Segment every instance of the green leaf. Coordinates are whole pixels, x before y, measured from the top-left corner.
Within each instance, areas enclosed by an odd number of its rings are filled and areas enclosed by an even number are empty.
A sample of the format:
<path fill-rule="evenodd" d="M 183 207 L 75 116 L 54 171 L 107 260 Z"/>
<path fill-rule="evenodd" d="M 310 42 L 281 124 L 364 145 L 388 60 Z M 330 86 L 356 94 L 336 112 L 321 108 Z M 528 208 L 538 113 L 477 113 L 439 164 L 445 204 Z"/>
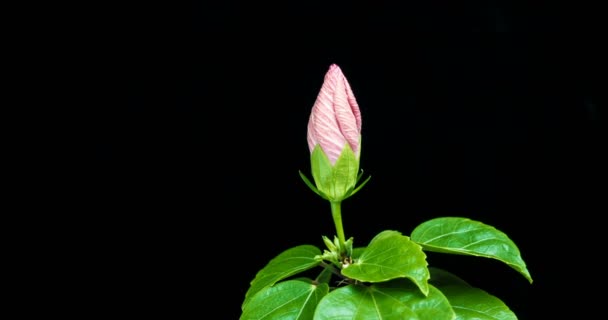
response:
<path fill-rule="evenodd" d="M 456 315 L 455 320 L 517 320 L 516 315 L 498 298 L 480 289 L 472 287 L 454 286 L 448 286 L 444 287 L 440 287 L 441 292 L 447 297 Z"/>
<path fill-rule="evenodd" d="M 360 285 L 349 285 L 334 290 L 327 295 L 320 301 L 314 314 L 314 320 L 373 320 L 377 319 L 388 320 L 418 320 L 416 314 L 403 303 L 397 299 L 377 291 L 373 288 Z"/>
<path fill-rule="evenodd" d="M 306 281 L 300 279 L 296 280 L 288 280 L 265 288 L 253 295 L 245 307 L 239 320 L 305 320 L 312 319 L 316 308 L 319 302 L 329 292 L 329 287 L 326 283 L 317 284 L 313 284 L 310 280 Z"/>
<path fill-rule="evenodd" d="M 531 283 L 533 282 L 532 278 L 521 256 L 519 249 L 515 244 L 507 235 L 493 227 L 467 218 L 453 217 L 443 217 L 426 221 L 415 228 L 411 235 L 411 240 L 421 245 L 424 250 L 443 253 L 477 256 L 495 259 L 505 263 L 520 273 Z"/>
<path fill-rule="evenodd" d="M 436 267 L 429 267 L 429 271 L 432 277 L 429 279 L 429 283 L 438 286 L 454 285 L 459 286 L 471 286 L 467 282 L 452 273 Z"/>
<path fill-rule="evenodd" d="M 447 271 L 437 268 L 429 268 L 431 275 L 429 282 L 436 286 L 448 299 L 456 315 L 455 320 L 517 320 L 516 315 L 498 298 L 482 290 L 472 286 L 457 276 Z"/>
<path fill-rule="evenodd" d="M 352 256 L 350 256 L 354 259 L 358 259 L 363 252 L 364 252 L 367 247 L 356 247 L 358 248 L 354 248 L 352 252 Z"/>
<path fill-rule="evenodd" d="M 411 281 L 404 279 L 397 279 L 386 282 L 373 285 L 376 291 L 398 300 L 414 312 L 419 320 L 451 320 L 455 318 L 455 314 L 448 300 L 440 290 L 429 284 L 429 294 L 425 297 Z"/>
<path fill-rule="evenodd" d="M 326 267 L 325 269 L 324 267 L 320 274 L 316 277 L 315 281 L 319 283 L 326 283 L 328 284 L 331 279 L 333 275 L 332 270 L 330 267 Z"/>
<path fill-rule="evenodd" d="M 251 281 L 249 289 L 246 293 L 242 308 L 244 308 L 253 295 L 266 287 L 274 284 L 279 281 L 317 266 L 321 263 L 321 260 L 314 258 L 321 253 L 320 249 L 311 245 L 300 245 L 286 250 L 274 258 L 262 269 L 257 273 L 255 278 Z"/>
<path fill-rule="evenodd" d="M 427 268 L 426 256 L 421 247 L 407 237 L 396 231 L 388 230 L 382 232 L 375 236 L 366 248 L 352 264 L 347 266 L 342 269 L 342 274 L 347 277 L 357 280 L 367 282 L 382 282 L 397 278 L 409 278 L 418 286 L 423 294 L 427 295 L 429 290 L 427 281 L 430 275 Z"/>
<path fill-rule="evenodd" d="M 334 290 L 321 300 L 315 313 L 314 320 L 337 319 L 351 320 L 396 319 L 427 320 L 453 320 L 455 315 L 446 297 L 436 288 L 430 287 L 429 294 L 425 297 L 411 281 L 404 279 L 397 279 L 390 281 L 369 286 L 361 285 L 351 285 Z"/>

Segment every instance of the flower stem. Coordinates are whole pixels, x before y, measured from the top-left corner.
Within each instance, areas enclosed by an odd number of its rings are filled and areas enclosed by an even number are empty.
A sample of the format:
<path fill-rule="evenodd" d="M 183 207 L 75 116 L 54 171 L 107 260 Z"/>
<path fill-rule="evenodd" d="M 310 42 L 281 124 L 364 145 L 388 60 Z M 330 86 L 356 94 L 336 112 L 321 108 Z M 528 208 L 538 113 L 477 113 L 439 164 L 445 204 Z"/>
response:
<path fill-rule="evenodd" d="M 344 254 L 346 249 L 345 246 L 345 237 L 343 229 L 341 214 L 341 201 L 330 201 L 331 205 L 331 211 L 340 245 L 340 254 Z"/>

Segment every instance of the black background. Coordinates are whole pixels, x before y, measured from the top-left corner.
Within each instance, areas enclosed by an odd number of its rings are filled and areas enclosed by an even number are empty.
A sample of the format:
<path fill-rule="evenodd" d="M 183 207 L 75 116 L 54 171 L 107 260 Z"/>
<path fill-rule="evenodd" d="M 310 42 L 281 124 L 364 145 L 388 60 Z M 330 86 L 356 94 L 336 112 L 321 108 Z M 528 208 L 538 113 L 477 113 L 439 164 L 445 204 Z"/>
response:
<path fill-rule="evenodd" d="M 237 319 L 245 292 L 257 271 L 279 252 L 302 243 L 322 247 L 321 235 L 335 235 L 328 203 L 314 195 L 299 178 L 299 169 L 310 176 L 306 129 L 308 117 L 330 63 L 338 63 L 353 88 L 363 115 L 361 168 L 372 177 L 367 186 L 343 204 L 344 232 L 362 246 L 381 230 L 394 229 L 407 235 L 420 223 L 439 216 L 465 216 L 493 226 L 506 233 L 518 245 L 534 279 L 533 285 L 503 263 L 468 257 L 428 254 L 429 265 L 446 268 L 501 299 L 523 320 L 594 311 L 579 305 L 590 298 L 585 283 L 592 282 L 600 200 L 599 177 L 601 149 L 605 146 L 598 136 L 604 120 L 601 79 L 602 39 L 593 32 L 601 25 L 593 7 L 514 3 L 507 1 L 432 1 L 397 4 L 377 2 L 272 4 L 226 2 L 222 4 L 189 3 L 182 7 L 148 6 L 121 8 L 105 23 L 112 32 L 105 40 L 98 71 L 105 75 L 93 99 L 104 103 L 96 112 L 95 151 L 91 180 L 97 188 L 90 206 L 100 212 L 91 223 L 97 227 L 95 248 L 104 255 L 98 262 L 100 285 L 114 292 L 103 299 L 106 306 L 130 306 L 132 313 L 177 315 L 193 314 L 201 318 Z"/>

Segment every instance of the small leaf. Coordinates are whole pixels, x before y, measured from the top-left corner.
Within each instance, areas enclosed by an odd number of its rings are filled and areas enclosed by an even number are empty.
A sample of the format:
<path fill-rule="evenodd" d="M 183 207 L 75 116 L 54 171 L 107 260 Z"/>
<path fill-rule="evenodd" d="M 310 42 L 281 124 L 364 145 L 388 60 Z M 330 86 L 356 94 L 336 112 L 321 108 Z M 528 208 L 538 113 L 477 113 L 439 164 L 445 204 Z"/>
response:
<path fill-rule="evenodd" d="M 338 247 L 327 237 L 326 236 L 322 236 L 322 239 L 325 244 L 330 251 L 338 251 Z"/>
<path fill-rule="evenodd" d="M 299 279 L 285 281 L 265 288 L 253 295 L 245 307 L 239 320 L 303 320 L 312 319 L 316 308 L 319 302 L 329 292 L 329 286 L 324 283 L 314 285 L 310 280 L 306 281 Z"/>
<path fill-rule="evenodd" d="M 328 284 L 331 279 L 333 275 L 332 270 L 330 267 L 325 267 L 327 268 L 323 268 L 322 272 L 316 277 L 315 282 L 323 283 L 327 283 Z"/>
<path fill-rule="evenodd" d="M 380 293 L 369 287 L 358 285 L 350 285 L 334 290 L 324 297 L 319 303 L 314 315 L 314 320 L 334 320 L 338 319 L 347 320 L 418 320 L 416 314 L 403 303 L 397 299 L 385 294 Z"/>
<path fill-rule="evenodd" d="M 517 246 L 507 235 L 493 227 L 467 218 L 451 217 L 443 217 L 426 221 L 415 228 L 411 235 L 411 239 L 422 246 L 427 251 L 484 257 L 496 259 L 508 265 L 520 273 L 531 283 L 533 281 L 524 261 Z"/>
<path fill-rule="evenodd" d="M 274 258 L 262 269 L 257 274 L 253 281 L 250 283 L 250 287 L 246 293 L 242 308 L 244 308 L 250 298 L 259 291 L 266 287 L 274 284 L 279 281 L 317 266 L 322 262 L 314 257 L 321 254 L 320 248 L 310 245 L 301 245 L 289 249 L 283 252 Z"/>
<path fill-rule="evenodd" d="M 382 282 L 397 278 L 409 278 L 419 287 L 423 294 L 428 294 L 428 286 L 427 281 L 430 277 L 427 266 L 426 256 L 419 245 L 412 241 L 407 237 L 396 231 L 387 230 L 382 232 L 375 236 L 365 250 L 358 256 L 354 263 L 342 269 L 342 274 L 347 277 L 361 281 L 368 282 Z"/>
<path fill-rule="evenodd" d="M 349 239 L 345 241 L 344 245 L 344 249 L 346 253 L 347 256 L 351 257 L 353 253 L 353 245 L 354 239 L 355 238 L 351 237 Z"/>

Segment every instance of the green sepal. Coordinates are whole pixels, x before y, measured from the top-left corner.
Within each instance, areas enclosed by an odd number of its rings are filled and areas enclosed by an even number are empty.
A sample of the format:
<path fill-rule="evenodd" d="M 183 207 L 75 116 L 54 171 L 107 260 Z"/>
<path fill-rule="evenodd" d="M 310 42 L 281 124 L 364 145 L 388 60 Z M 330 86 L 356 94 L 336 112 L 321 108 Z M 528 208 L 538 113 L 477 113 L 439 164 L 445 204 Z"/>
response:
<path fill-rule="evenodd" d="M 358 180 L 359 164 L 359 160 L 352 150 L 349 144 L 346 144 L 341 154 L 333 166 L 325 153 L 322 149 L 320 145 L 315 146 L 311 155 L 311 170 L 316 187 L 320 194 L 324 195 L 331 201 L 341 201 L 349 197 L 352 193 Z"/>
<path fill-rule="evenodd" d="M 371 178 L 371 176 L 367 176 L 369 177 L 358 186 L 350 192 L 349 197 L 355 194 L 364 186 L 368 183 Z M 361 172 L 357 181 L 359 181 L 361 176 L 363 175 L 363 170 L 361 170 Z"/>
<path fill-rule="evenodd" d="M 299 170 L 299 174 L 301 178 L 310 189 L 325 200 L 329 200 L 327 196 L 317 189 L 313 183 L 305 176 L 305 174 L 300 171 Z"/>

